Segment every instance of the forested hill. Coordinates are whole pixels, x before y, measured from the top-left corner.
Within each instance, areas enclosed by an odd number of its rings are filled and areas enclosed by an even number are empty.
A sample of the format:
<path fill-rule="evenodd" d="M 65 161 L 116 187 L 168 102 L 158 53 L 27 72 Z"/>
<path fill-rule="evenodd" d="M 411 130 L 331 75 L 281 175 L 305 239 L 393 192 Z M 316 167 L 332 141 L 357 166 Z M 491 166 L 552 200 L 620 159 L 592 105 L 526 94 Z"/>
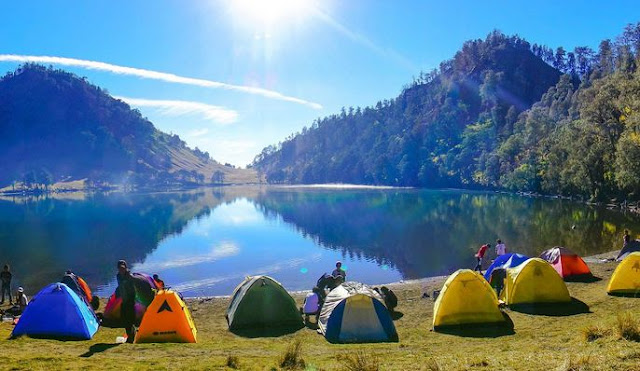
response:
<path fill-rule="evenodd" d="M 484 40 L 467 41 L 453 59 L 443 62 L 438 70 L 420 76 L 395 99 L 378 102 L 375 107 L 343 109 L 341 113 L 320 119 L 278 145 L 265 148 L 254 160 L 253 166 L 265 175 L 269 182 L 304 183 L 346 182 L 350 183 L 430 187 L 497 188 L 547 193 L 581 195 L 596 198 L 640 195 L 640 73 L 636 68 L 640 55 L 640 23 L 627 27 L 615 41 L 603 40 L 597 52 L 583 46 L 567 53 L 561 46 L 554 50 L 494 31 Z"/>
<path fill-rule="evenodd" d="M 0 79 L 0 188 L 17 183 L 29 187 L 46 186 L 56 182 L 85 179 L 94 184 L 166 185 L 180 183 L 209 183 L 215 173 L 218 180 L 225 178 L 229 181 L 244 177 L 248 179 L 243 170 L 221 165 L 199 150 L 192 150 L 176 135 L 166 134 L 158 130 L 136 110 L 132 110 L 126 103 L 113 98 L 104 90 L 70 73 L 34 64 L 26 64 L 14 72 L 10 72 Z"/>

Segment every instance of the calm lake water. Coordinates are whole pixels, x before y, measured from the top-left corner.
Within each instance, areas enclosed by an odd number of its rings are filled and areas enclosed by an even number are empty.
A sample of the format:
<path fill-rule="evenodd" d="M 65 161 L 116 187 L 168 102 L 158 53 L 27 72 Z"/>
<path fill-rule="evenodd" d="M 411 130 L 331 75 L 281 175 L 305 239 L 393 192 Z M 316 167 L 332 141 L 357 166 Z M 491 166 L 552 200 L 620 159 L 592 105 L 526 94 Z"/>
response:
<path fill-rule="evenodd" d="M 0 263 L 10 263 L 14 276 L 14 286 L 22 285 L 31 295 L 47 284 L 58 280 L 67 268 L 83 276 L 102 297 L 112 294 L 115 287 L 115 265 L 118 259 L 127 259 L 135 272 L 158 273 L 165 282 L 187 296 L 228 295 L 246 275 L 269 274 L 290 290 L 310 289 L 324 272 L 331 272 L 337 259 L 343 261 L 349 279 L 374 284 L 446 274 L 462 267 L 474 267 L 473 255 L 480 244 L 502 239 L 510 250 L 533 256 L 554 245 L 564 245 L 585 256 L 619 248 L 623 229 L 640 232 L 640 219 L 634 215 L 562 200 L 523 197 L 503 194 L 442 190 L 293 188 L 285 187 L 222 187 L 175 193 L 87 195 L 65 195 L 47 198 L 0 198 Z"/>

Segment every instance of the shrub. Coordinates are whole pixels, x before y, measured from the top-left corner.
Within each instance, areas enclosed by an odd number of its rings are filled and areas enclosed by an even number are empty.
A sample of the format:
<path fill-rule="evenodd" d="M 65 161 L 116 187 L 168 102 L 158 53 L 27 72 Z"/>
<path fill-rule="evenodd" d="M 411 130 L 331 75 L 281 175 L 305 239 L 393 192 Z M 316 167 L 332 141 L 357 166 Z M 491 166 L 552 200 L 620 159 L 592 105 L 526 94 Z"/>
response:
<path fill-rule="evenodd" d="M 595 326 L 591 325 L 586 327 L 582 329 L 582 333 L 585 341 L 589 342 L 594 341 L 600 338 L 610 335 L 611 331 L 608 329 L 599 326 Z"/>
<path fill-rule="evenodd" d="M 237 356 L 233 356 L 229 355 L 227 358 L 226 363 L 226 367 L 228 367 L 234 369 L 239 369 L 240 367 L 239 363 L 239 359 Z"/>
<path fill-rule="evenodd" d="M 631 341 L 640 341 L 640 327 L 636 319 L 632 317 L 631 313 L 621 313 L 617 315 L 616 327 L 617 331 L 620 338 Z"/>
<path fill-rule="evenodd" d="M 282 355 L 279 360 L 279 364 L 280 368 L 290 370 L 305 369 L 306 365 L 304 360 L 301 358 L 301 354 L 302 342 L 298 339 L 289 345 L 286 351 Z"/>
<path fill-rule="evenodd" d="M 380 369 L 379 359 L 375 355 L 367 354 L 362 351 L 350 354 L 342 358 L 345 370 L 352 371 L 379 371 Z"/>

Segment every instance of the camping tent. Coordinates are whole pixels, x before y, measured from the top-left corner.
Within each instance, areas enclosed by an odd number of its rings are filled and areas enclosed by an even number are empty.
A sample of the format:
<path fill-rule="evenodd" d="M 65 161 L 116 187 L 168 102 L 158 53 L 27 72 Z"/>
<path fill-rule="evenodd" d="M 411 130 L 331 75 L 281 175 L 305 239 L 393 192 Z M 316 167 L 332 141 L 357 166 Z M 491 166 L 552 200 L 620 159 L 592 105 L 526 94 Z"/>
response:
<path fill-rule="evenodd" d="M 500 310 L 498 306 L 498 299 L 494 291 L 483 277 L 479 273 L 466 269 L 461 269 L 452 274 L 446 281 L 436 300 L 434 308 L 433 326 L 435 328 L 447 326 L 456 326 L 470 324 L 475 324 L 498 323 L 505 322 L 505 318 Z"/>
<path fill-rule="evenodd" d="M 546 261 L 539 258 L 532 258 L 517 267 L 507 269 L 507 276 L 503 293 L 505 302 L 509 305 L 518 304 L 552 303 L 561 302 L 570 302 L 571 298 L 565 283 L 553 267 Z"/>
<path fill-rule="evenodd" d="M 585 262 L 576 254 L 568 248 L 560 247 L 556 246 L 541 253 L 540 258 L 549 262 L 562 278 L 569 278 L 577 276 L 591 275 L 591 272 Z"/>
<path fill-rule="evenodd" d="M 633 252 L 628 255 L 616 268 L 609 282 L 607 289 L 607 293 L 613 295 L 627 295 L 640 296 L 640 252 Z"/>
<path fill-rule="evenodd" d="M 89 304 L 92 302 L 93 298 L 92 293 L 89 287 L 85 281 L 79 276 L 73 273 L 66 273 L 63 277 L 60 282 L 65 284 L 76 293 L 79 297 L 83 299 Z"/>
<path fill-rule="evenodd" d="M 134 305 L 137 323 L 140 323 L 147 308 L 153 300 L 157 289 L 155 282 L 151 276 L 141 273 L 133 273 L 135 293 L 135 301 Z M 112 294 L 107 303 L 104 310 L 104 316 L 103 325 L 107 326 L 120 327 L 121 315 L 121 309 L 122 299 L 119 294 L 119 291 L 116 287 L 116 291 Z"/>
<path fill-rule="evenodd" d="M 490 281 L 491 274 L 494 269 L 499 268 L 512 268 L 519 265 L 530 258 L 522 254 L 514 253 L 509 253 L 497 257 L 485 272 L 484 277 L 487 281 Z"/>
<path fill-rule="evenodd" d="M 98 321 L 94 313 L 76 293 L 63 283 L 54 283 L 47 286 L 35 295 L 24 311 L 12 333 L 12 337 L 24 335 L 52 338 L 60 338 L 91 339 L 98 329 Z"/>
<path fill-rule="evenodd" d="M 623 247 L 620 252 L 616 258 L 617 261 L 621 261 L 627 257 L 627 256 L 633 252 L 635 252 L 640 251 L 640 241 L 638 240 L 632 240 L 627 243 L 627 245 Z"/>
<path fill-rule="evenodd" d="M 346 282 L 331 291 L 327 296 L 323 305 L 318 321 L 319 329 L 329 342 L 355 343 L 393 341 L 398 341 L 398 336 L 389 312 L 382 302 L 382 299 L 378 293 L 362 283 L 354 282 Z"/>
<path fill-rule="evenodd" d="M 188 343 L 195 343 L 197 330 L 190 313 L 186 305 L 176 292 L 169 290 L 162 290 L 157 293 L 155 298 L 146 311 L 143 318 L 135 338 L 135 343 L 165 342 Z"/>
<path fill-rule="evenodd" d="M 280 284 L 272 278 L 267 276 L 253 276 L 245 279 L 234 291 L 226 316 L 230 330 L 245 329 L 291 328 L 299 329 L 303 327 L 302 317 L 293 298 L 289 294 Z"/>

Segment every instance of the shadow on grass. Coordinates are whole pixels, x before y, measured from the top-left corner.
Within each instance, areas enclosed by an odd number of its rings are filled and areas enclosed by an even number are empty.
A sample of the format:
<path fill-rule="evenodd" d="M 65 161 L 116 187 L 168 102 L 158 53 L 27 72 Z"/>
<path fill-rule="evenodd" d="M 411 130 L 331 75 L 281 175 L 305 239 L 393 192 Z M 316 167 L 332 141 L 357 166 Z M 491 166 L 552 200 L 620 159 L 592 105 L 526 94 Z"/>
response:
<path fill-rule="evenodd" d="M 278 337 L 296 332 L 306 326 L 301 322 L 300 325 L 294 326 L 283 327 L 263 328 L 253 328 L 231 329 L 229 330 L 234 334 L 243 337 L 249 338 L 272 337 Z"/>
<path fill-rule="evenodd" d="M 572 282 L 589 283 L 600 281 L 602 280 L 602 278 L 595 276 L 591 274 L 585 274 L 583 275 L 579 275 L 567 277 L 564 278 L 564 281 L 568 282 Z"/>
<path fill-rule="evenodd" d="M 640 290 L 633 292 L 626 292 L 628 293 L 622 292 L 611 292 L 607 294 L 610 296 L 622 297 L 631 298 L 640 298 Z"/>
<path fill-rule="evenodd" d="M 394 311 L 392 312 L 390 312 L 390 315 L 393 321 L 401 319 L 404 315 L 402 312 Z"/>
<path fill-rule="evenodd" d="M 513 322 L 507 314 L 503 312 L 502 315 L 504 316 L 505 322 L 501 323 L 475 324 L 466 324 L 454 326 L 441 326 L 434 328 L 436 332 L 464 337 L 483 338 L 495 338 L 503 336 L 513 335 L 515 334 Z"/>
<path fill-rule="evenodd" d="M 578 299 L 572 297 L 571 303 L 547 303 L 525 304 L 518 304 L 508 306 L 511 310 L 527 314 L 551 316 L 568 316 L 586 313 L 591 313 L 588 305 Z"/>
<path fill-rule="evenodd" d="M 305 327 L 306 327 L 313 330 L 317 330 L 319 327 L 317 321 L 317 316 L 316 318 L 316 322 L 312 322 L 308 319 L 310 318 L 305 318 Z"/>
<path fill-rule="evenodd" d="M 82 357 L 87 358 L 92 356 L 97 353 L 100 353 L 117 346 L 121 344 L 113 343 L 99 343 L 93 345 L 89 347 L 88 351 L 80 355 L 80 357 Z"/>

